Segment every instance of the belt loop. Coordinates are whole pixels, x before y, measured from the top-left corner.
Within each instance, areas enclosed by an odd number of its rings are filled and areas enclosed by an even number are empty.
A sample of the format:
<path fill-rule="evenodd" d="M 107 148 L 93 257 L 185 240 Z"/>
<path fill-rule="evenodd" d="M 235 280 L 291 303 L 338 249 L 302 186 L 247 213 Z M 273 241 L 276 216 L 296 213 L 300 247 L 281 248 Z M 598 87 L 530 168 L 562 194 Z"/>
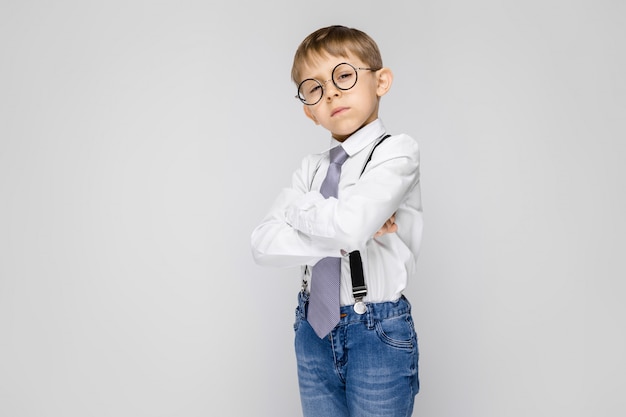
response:
<path fill-rule="evenodd" d="M 367 326 L 369 330 L 374 329 L 375 325 L 375 320 L 373 319 L 372 308 L 373 310 L 373 305 L 371 304 L 367 304 L 367 310 L 365 314 L 366 314 L 367 320 Z"/>
<path fill-rule="evenodd" d="M 299 292 L 298 295 L 298 304 L 300 312 L 302 319 L 307 319 L 308 301 L 309 295 L 306 293 Z"/>

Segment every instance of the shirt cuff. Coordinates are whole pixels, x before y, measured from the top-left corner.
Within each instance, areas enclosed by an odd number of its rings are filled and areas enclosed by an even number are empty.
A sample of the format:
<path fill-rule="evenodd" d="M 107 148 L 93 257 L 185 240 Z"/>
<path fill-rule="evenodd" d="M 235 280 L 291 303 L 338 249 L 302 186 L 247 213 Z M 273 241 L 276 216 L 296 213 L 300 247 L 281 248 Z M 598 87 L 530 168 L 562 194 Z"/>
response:
<path fill-rule="evenodd" d="M 318 191 L 312 191 L 307 193 L 306 193 L 292 202 L 285 210 L 285 219 L 288 224 L 295 229 L 305 233 L 310 234 L 312 230 L 312 224 L 306 220 L 306 215 L 307 211 L 315 206 L 317 202 L 324 200 L 324 198 Z"/>

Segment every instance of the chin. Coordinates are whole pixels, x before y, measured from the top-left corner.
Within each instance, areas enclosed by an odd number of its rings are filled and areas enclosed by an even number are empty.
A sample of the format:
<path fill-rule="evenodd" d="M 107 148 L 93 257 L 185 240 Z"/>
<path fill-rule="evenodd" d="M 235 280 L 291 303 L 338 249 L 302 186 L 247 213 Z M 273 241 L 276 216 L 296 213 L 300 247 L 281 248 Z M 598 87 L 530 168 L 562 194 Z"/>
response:
<path fill-rule="evenodd" d="M 338 138 L 340 138 L 345 139 L 353 134 L 361 128 L 363 126 L 359 126 L 357 127 L 352 127 L 341 129 L 331 130 L 332 134 L 333 137 L 339 140 Z"/>
<path fill-rule="evenodd" d="M 339 141 L 343 142 L 346 139 L 353 134 L 356 130 L 355 131 L 347 132 L 334 132 L 332 133 L 332 137 Z"/>

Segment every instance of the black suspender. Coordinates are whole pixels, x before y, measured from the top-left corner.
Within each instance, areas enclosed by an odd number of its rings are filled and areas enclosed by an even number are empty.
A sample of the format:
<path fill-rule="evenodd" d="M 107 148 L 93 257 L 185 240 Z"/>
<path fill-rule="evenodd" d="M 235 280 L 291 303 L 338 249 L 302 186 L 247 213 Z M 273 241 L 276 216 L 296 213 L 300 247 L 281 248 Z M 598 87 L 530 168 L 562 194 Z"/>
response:
<path fill-rule="evenodd" d="M 374 145 L 362 169 L 360 176 L 362 176 L 365 171 L 367 165 L 371 160 L 373 154 L 376 148 L 385 140 L 389 137 L 392 136 L 388 134 L 384 136 Z"/>
<path fill-rule="evenodd" d="M 367 310 L 362 300 L 367 294 L 367 288 L 364 281 L 364 277 L 362 261 L 360 251 L 356 250 L 349 253 L 341 252 L 345 256 L 349 256 L 353 295 L 355 302 L 354 309 L 357 313 L 362 314 Z M 386 134 L 374 145 L 363 167 L 359 177 L 363 175 L 368 164 L 371 161 L 373 153 L 378 146 L 391 135 Z M 306 277 L 302 284 L 302 291 L 304 292 L 307 285 Z"/>
<path fill-rule="evenodd" d="M 363 314 L 366 310 L 365 306 L 362 300 L 367 294 L 367 288 L 364 281 L 364 276 L 361 256 L 359 250 L 349 253 L 349 257 L 353 294 L 355 301 L 354 309 L 358 314 Z M 362 169 L 360 176 L 362 176 L 365 171 L 367 165 L 370 161 L 375 150 L 382 142 L 391 136 L 387 134 L 380 139 L 373 147 Z"/>

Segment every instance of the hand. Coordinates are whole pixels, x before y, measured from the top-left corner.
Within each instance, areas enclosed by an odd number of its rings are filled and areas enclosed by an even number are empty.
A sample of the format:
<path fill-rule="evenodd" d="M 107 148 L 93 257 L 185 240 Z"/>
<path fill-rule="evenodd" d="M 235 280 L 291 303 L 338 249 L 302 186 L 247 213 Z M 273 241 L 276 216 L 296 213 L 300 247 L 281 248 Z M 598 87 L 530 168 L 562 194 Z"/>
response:
<path fill-rule="evenodd" d="M 388 233 L 393 233 L 397 232 L 398 228 L 397 224 L 395 222 L 395 212 L 385 223 L 375 234 L 374 237 L 376 238 Z"/>

